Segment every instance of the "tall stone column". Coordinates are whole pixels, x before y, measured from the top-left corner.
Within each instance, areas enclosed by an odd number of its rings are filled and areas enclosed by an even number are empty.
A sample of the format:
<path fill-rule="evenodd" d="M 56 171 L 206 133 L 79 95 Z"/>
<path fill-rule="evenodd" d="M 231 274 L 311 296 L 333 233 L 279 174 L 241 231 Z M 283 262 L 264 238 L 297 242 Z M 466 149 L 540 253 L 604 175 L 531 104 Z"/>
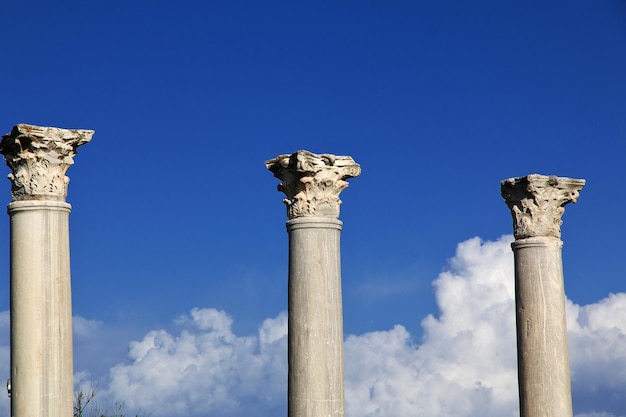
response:
<path fill-rule="evenodd" d="M 572 405 L 566 319 L 566 306 L 562 265 L 560 231 L 565 204 L 577 202 L 580 191 L 586 183 L 582 180 L 533 174 L 525 177 L 504 180 L 501 184 L 501 193 L 512 212 L 515 241 L 512 245 L 515 261 L 516 319 L 517 329 L 518 373 L 521 417 L 569 417 L 573 416 Z"/>
<path fill-rule="evenodd" d="M 10 221 L 10 301 L 11 333 L 11 416 L 16 417 L 71 417 L 73 413 L 73 375 L 72 322 L 68 220 L 71 206 L 65 202 L 69 178 L 64 175 L 73 162 L 77 147 L 89 141 L 94 132 L 87 130 L 68 130 L 19 124 L 1 138 L 0 151 L 12 172 L 9 177 L 12 183 L 12 201 L 8 206 Z"/>
<path fill-rule="evenodd" d="M 282 182 L 277 188 L 286 194 L 284 201 L 287 207 L 287 229 L 289 237 L 288 332 L 288 417 L 344 417 L 343 331 L 340 256 L 340 234 L 343 222 L 339 221 L 340 192 L 349 185 L 345 180 L 360 175 L 360 167 L 350 156 L 318 155 L 305 151 L 299 151 L 291 155 L 281 155 L 265 163 L 267 167 Z"/>

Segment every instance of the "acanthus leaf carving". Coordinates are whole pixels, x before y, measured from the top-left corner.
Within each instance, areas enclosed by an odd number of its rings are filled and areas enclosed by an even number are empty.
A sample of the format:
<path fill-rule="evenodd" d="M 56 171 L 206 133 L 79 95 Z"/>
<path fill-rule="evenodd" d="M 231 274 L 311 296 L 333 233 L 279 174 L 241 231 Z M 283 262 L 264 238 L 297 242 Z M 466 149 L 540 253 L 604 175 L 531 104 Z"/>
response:
<path fill-rule="evenodd" d="M 301 150 L 290 155 L 284 154 L 266 162 L 266 167 L 283 182 L 278 185 L 278 190 L 284 193 L 287 197 L 282 201 L 286 204 L 288 219 L 311 216 L 326 217 L 338 219 L 341 202 L 339 195 L 348 185 L 347 179 L 360 175 L 360 167 L 350 156 L 338 156 L 327 154 L 316 155 L 310 152 Z"/>
<path fill-rule="evenodd" d="M 576 203 L 579 196 L 579 191 L 585 186 L 585 180 L 535 174 L 531 174 L 525 177 L 511 178 L 501 182 L 501 194 L 512 213 L 513 221 L 514 235 L 516 239 L 522 239 L 530 237 L 546 236 L 560 238 L 561 234 L 562 216 L 565 210 L 564 206 L 569 203 Z"/>
<path fill-rule="evenodd" d="M 8 176 L 12 183 L 12 193 L 13 201 L 42 199 L 65 200 L 69 179 L 65 174 L 73 163 L 73 158 L 76 154 L 76 148 L 90 141 L 94 131 L 90 130 L 74 130 L 19 124 L 14 127 L 10 133 L 3 135 L 0 144 L 0 151 L 4 156 L 5 161 L 12 171 Z"/>

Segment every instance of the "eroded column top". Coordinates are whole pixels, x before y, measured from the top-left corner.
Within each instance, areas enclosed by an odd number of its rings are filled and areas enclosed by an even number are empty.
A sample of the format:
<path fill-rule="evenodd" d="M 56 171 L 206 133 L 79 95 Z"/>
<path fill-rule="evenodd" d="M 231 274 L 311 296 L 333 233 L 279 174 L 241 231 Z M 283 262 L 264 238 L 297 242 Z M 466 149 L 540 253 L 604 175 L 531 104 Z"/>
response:
<path fill-rule="evenodd" d="M 585 180 L 535 174 L 522 177 L 506 179 L 501 182 L 501 193 L 512 214 L 513 220 L 514 235 L 516 239 L 545 236 L 550 237 L 560 238 L 561 234 L 562 216 L 564 212 L 564 206 L 569 203 L 576 203 L 579 196 L 579 191 L 585 186 Z"/>
<path fill-rule="evenodd" d="M 287 207 L 287 215 L 289 219 L 317 216 L 338 219 L 341 201 L 339 197 L 340 192 L 348 186 L 346 179 L 359 176 L 361 171 L 360 167 L 350 156 L 338 156 L 327 154 L 318 155 L 303 150 L 290 154 L 280 155 L 266 162 L 266 167 L 283 182 L 278 185 L 278 190 L 285 193 L 286 197 L 283 201 Z"/>
<path fill-rule="evenodd" d="M 74 162 L 72 157 L 76 155 L 76 148 L 90 141 L 94 133 L 94 130 L 74 130 L 18 124 L 14 127 L 10 133 L 3 135 L 0 144 L 0 151 L 4 156 L 5 161 L 12 171 L 8 176 L 12 183 L 12 193 L 13 201 L 32 200 L 55 200 L 64 201 L 67 195 L 67 187 L 70 179 L 64 174 Z"/>

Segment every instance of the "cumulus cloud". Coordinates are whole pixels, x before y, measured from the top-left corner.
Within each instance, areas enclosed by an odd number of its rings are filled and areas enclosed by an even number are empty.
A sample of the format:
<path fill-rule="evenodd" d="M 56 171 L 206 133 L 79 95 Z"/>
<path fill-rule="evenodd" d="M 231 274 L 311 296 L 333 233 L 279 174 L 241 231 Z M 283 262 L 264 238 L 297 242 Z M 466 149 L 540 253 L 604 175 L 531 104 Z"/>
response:
<path fill-rule="evenodd" d="M 619 417 L 611 413 L 603 412 L 595 413 L 597 412 L 593 412 L 589 413 L 584 413 L 576 414 L 576 416 L 574 417 Z"/>
<path fill-rule="evenodd" d="M 287 319 L 285 312 L 276 318 L 264 320 L 257 337 L 239 337 L 232 333 L 232 320 L 226 313 L 212 309 L 193 309 L 190 315 L 177 319 L 179 334 L 173 335 L 163 330 L 151 331 L 140 341 L 131 343 L 129 353 L 130 363 L 117 365 L 110 370 L 111 382 L 105 394 L 125 403 L 131 409 L 142 409 L 154 416 L 185 416 L 206 415 L 229 416 L 285 414 L 285 391 L 287 376 L 286 349 Z"/>
<path fill-rule="evenodd" d="M 347 415 L 370 417 L 437 416 L 516 416 L 517 398 L 513 293 L 513 269 L 510 245 L 511 238 L 507 236 L 495 242 L 482 242 L 478 237 L 461 243 L 446 269 L 435 281 L 439 314 L 426 317 L 422 322 L 424 335 L 422 343 L 414 344 L 410 335 L 401 324 L 389 330 L 347 337 L 345 345 Z M 277 318 L 265 320 L 257 336 L 242 337 L 232 334 L 232 321 L 226 313 L 210 309 L 196 309 L 177 321 L 178 334 L 171 334 L 163 330 L 149 332 L 141 341 L 131 343 L 128 363 L 115 366 L 110 373 L 111 380 L 107 394 L 124 402 L 132 409 L 145 409 L 155 416 L 194 415 L 241 416 L 254 409 L 254 415 L 267 416 L 285 408 L 286 390 L 286 317 L 284 313 Z"/>
<path fill-rule="evenodd" d="M 0 381 L 2 381 L 0 384 L 0 415 L 10 416 L 10 404 L 8 396 L 4 390 L 4 383 L 10 376 L 10 316 L 9 311 L 0 312 Z"/>
<path fill-rule="evenodd" d="M 118 324 L 115 325 L 98 320 L 85 318 L 80 316 L 73 316 L 73 335 L 75 379 L 77 383 L 107 374 L 112 367 L 125 359 L 128 353 L 128 341 L 142 337 L 145 332 L 134 328 L 128 323 L 122 325 Z"/>
<path fill-rule="evenodd" d="M 422 321 L 424 334 L 422 344 L 412 345 L 410 336 L 401 325 L 391 330 L 348 337 L 346 341 L 346 387 L 347 411 L 349 416 L 387 417 L 422 416 L 514 416 L 518 414 L 517 401 L 514 307 L 513 268 L 510 253 L 510 236 L 495 242 L 482 242 L 476 237 L 460 244 L 446 271 L 442 272 L 434 283 L 440 313 L 437 317 L 430 315 Z"/>
<path fill-rule="evenodd" d="M 417 343 L 400 323 L 391 329 L 347 337 L 345 342 L 346 410 L 347 417 L 433 417 L 518 416 L 514 298 L 513 257 L 510 247 L 511 235 L 492 242 L 473 238 L 459 244 L 455 254 L 434 282 L 438 312 L 421 320 L 424 335 Z M 230 417 L 252 415 L 263 417 L 286 413 L 287 361 L 287 318 L 285 313 L 264 321 L 255 336 L 237 336 L 232 329 L 232 320 L 225 312 L 208 308 L 193 310 L 175 321 L 175 331 L 153 330 L 129 345 L 126 360 L 108 368 L 108 377 L 100 387 L 101 400 L 125 402 L 128 411 L 143 411 L 155 417 L 200 416 Z M 576 417 L 625 417 L 626 401 L 622 387 L 626 385 L 626 294 L 612 294 L 594 304 L 580 306 L 568 301 L 567 308 L 573 396 Z M 107 327 L 101 322 L 75 318 L 75 333 L 78 340 L 94 340 Z M 0 327 L 8 327 L 8 315 L 0 312 Z M 8 359 L 8 346 L 1 344 L 0 356 Z M 87 385 L 89 375 L 83 372 L 77 377 Z"/>
<path fill-rule="evenodd" d="M 626 384 L 626 293 L 612 294 L 596 303 L 584 306 L 579 306 L 569 302 L 567 312 L 573 397 L 576 408 L 593 417 L 597 416 L 601 417 L 626 416 L 626 395 L 623 388 Z"/>
<path fill-rule="evenodd" d="M 420 344 L 414 345 L 405 329 L 398 325 L 392 330 L 347 337 L 346 343 L 346 383 L 347 415 L 352 416 L 383 417 L 424 416 L 519 416 L 517 388 L 513 256 L 510 248 L 511 236 L 506 236 L 495 242 L 483 242 L 477 237 L 461 243 L 446 269 L 434 282 L 439 313 L 437 317 L 430 315 L 423 320 L 424 337 Z M 568 325 L 574 406 L 578 417 L 625 417 L 626 399 L 622 388 L 626 383 L 626 294 L 613 294 L 597 303 L 579 307 L 568 300 Z"/>

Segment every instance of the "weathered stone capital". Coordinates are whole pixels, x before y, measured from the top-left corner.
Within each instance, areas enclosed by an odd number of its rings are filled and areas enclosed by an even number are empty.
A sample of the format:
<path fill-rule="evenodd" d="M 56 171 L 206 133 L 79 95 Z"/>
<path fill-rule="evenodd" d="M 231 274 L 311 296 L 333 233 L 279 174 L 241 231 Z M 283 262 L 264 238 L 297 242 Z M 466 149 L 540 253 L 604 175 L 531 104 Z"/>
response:
<path fill-rule="evenodd" d="M 560 238 L 561 234 L 560 227 L 562 223 L 561 218 L 564 212 L 564 206 L 569 203 L 575 203 L 579 196 L 579 191 L 585 186 L 585 180 L 534 174 L 525 177 L 513 178 L 501 181 L 501 193 L 513 216 L 514 237 L 520 239 L 543 236 Z"/>
<path fill-rule="evenodd" d="M 90 130 L 73 130 L 17 124 L 10 133 L 3 135 L 0 144 L 0 151 L 4 156 L 6 162 L 13 172 L 7 176 L 12 182 L 12 193 L 13 201 L 28 200 L 56 200 L 65 201 L 69 179 L 65 174 L 73 163 L 73 158 L 76 154 L 76 148 L 90 141 L 94 131 Z"/>
<path fill-rule="evenodd" d="M 338 156 L 326 154 L 319 155 L 306 151 L 301 150 L 290 155 L 280 155 L 273 159 L 266 162 L 266 167 L 283 182 L 278 186 L 278 190 L 285 193 L 286 197 L 283 201 L 287 207 L 287 215 L 289 219 L 314 216 L 338 219 L 341 201 L 339 197 L 340 192 L 348 186 L 346 179 L 360 175 L 360 167 L 350 156 Z"/>

